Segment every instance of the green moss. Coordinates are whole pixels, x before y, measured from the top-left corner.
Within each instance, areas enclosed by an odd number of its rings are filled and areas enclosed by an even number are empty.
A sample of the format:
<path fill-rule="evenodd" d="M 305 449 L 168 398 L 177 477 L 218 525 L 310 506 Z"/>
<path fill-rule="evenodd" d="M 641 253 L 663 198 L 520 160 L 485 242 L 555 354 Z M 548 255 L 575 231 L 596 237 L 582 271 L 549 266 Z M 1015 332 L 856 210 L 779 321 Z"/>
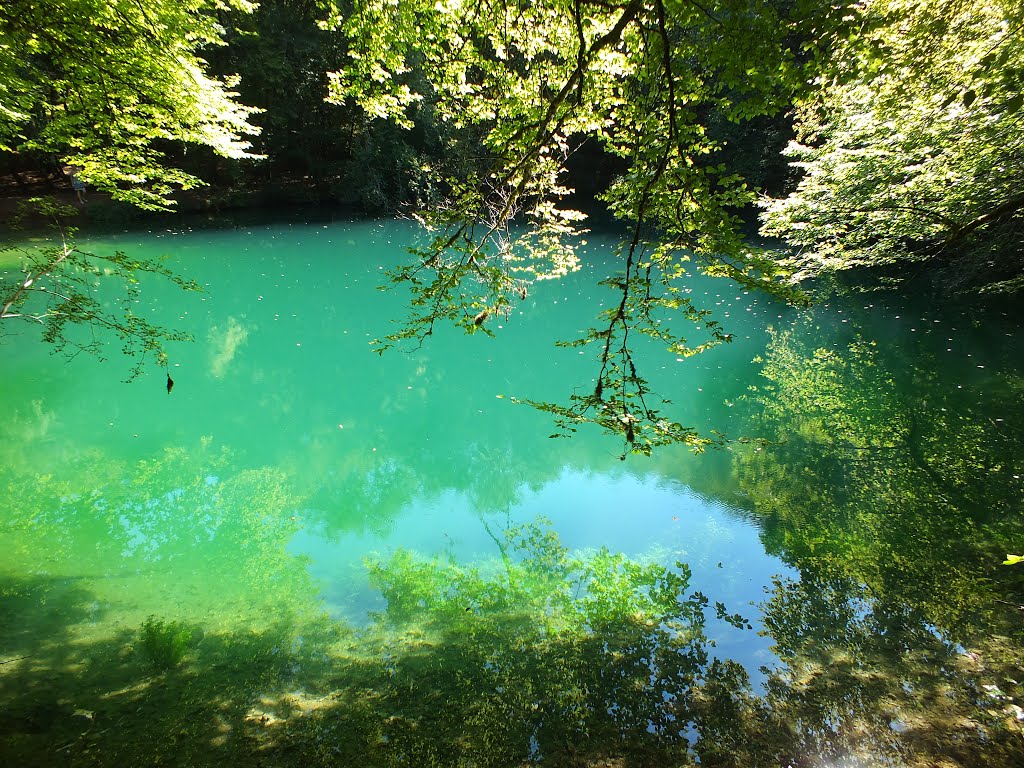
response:
<path fill-rule="evenodd" d="M 139 633 L 139 638 L 136 648 L 152 665 L 158 671 L 170 670 L 178 665 L 184 656 L 192 637 L 192 630 L 180 622 L 166 622 L 151 616 L 142 623 Z"/>

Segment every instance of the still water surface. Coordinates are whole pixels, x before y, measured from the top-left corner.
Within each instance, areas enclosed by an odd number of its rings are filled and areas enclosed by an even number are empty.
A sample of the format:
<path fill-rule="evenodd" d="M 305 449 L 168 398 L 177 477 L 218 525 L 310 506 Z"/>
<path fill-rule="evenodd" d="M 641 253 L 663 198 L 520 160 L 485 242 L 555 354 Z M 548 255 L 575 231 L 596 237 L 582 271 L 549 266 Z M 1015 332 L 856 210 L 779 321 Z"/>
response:
<path fill-rule="evenodd" d="M 417 233 L 401 222 L 343 222 L 168 230 L 95 238 L 88 246 L 159 258 L 206 287 L 201 295 L 147 285 L 138 312 L 196 336 L 170 349 L 171 394 L 158 368 L 126 384 L 124 359 L 53 358 L 27 328 L 4 337 L 0 542 L 0 694 L 6 712 L 0 745 L 19 764 L 222 764 L 259 757 L 269 764 L 461 765 L 705 763 L 767 765 L 993 763 L 1023 759 L 1020 661 L 1022 577 L 1001 560 L 1023 547 L 1024 431 L 1021 333 L 996 311 L 976 317 L 958 308 L 908 305 L 875 293 L 828 299 L 809 310 L 792 310 L 723 281 L 693 280 L 693 293 L 735 340 L 686 361 L 653 349 L 643 355 L 644 372 L 676 421 L 732 440 L 696 457 L 680 447 L 620 461 L 621 443 L 593 431 L 553 440 L 550 418 L 515 398 L 564 402 L 575 389 L 592 390 L 597 367 L 590 348 L 555 348 L 554 341 L 576 337 L 612 297 L 595 283 L 617 270 L 605 237 L 591 236 L 580 273 L 538 284 L 509 317 L 489 321 L 497 338 L 440 330 L 419 350 L 377 355 L 370 344 L 404 314 L 402 294 L 377 290 Z M 147 617 L 184 631 L 181 657 L 163 669 L 143 639 Z"/>

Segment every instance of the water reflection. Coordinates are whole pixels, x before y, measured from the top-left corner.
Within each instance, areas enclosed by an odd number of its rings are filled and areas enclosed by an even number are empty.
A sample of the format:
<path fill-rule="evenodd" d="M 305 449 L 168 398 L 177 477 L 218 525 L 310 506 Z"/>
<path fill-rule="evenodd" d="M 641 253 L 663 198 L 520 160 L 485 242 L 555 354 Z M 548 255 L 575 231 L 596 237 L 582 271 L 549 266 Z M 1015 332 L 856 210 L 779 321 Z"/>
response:
<path fill-rule="evenodd" d="M 301 562 L 284 551 L 300 524 L 295 512 L 299 504 L 280 472 L 270 469 L 236 471 L 230 465 L 230 454 L 207 445 L 188 450 L 171 448 L 151 460 L 127 467 L 102 455 L 87 455 L 65 465 L 61 479 L 52 474 L 19 473 L 6 476 L 6 491 L 19 501 L 8 517 L 1 542 L 5 572 L 74 581 L 92 588 L 100 604 L 121 612 L 121 621 L 132 621 L 156 610 L 196 620 L 214 616 L 255 618 L 274 606 L 315 606 L 315 592 Z"/>
<path fill-rule="evenodd" d="M 828 759 L 853 755 L 866 764 L 931 765 L 1008 765 L 1019 761 L 1024 727 L 1020 626 L 1015 627 L 1013 639 L 986 623 L 978 624 L 967 648 L 954 641 L 948 632 L 932 623 L 933 616 L 891 595 L 879 596 L 849 577 L 805 572 L 799 581 L 780 581 L 765 608 L 765 620 L 783 662 L 767 682 L 767 699 L 776 715 L 800 726 L 796 732 L 800 752 Z"/>
<path fill-rule="evenodd" d="M 321 586 L 328 612 L 355 625 L 364 624 L 368 613 L 380 607 L 380 593 L 370 588 L 361 565 L 367 551 L 378 557 L 401 549 L 449 558 L 458 563 L 495 563 L 500 557 L 494 529 L 526 524 L 540 518 L 558 521 L 552 527 L 572 553 L 590 553 L 614 541 L 616 551 L 638 562 L 668 565 L 684 560 L 691 572 L 693 584 L 712 599 L 743 610 L 776 573 L 795 573 L 780 560 L 764 553 L 756 529 L 725 505 L 700 496 L 683 485 L 652 475 L 637 475 L 620 468 L 602 473 L 566 468 L 537 487 L 519 486 L 511 496 L 501 496 L 501 507 L 482 507 L 472 488 L 410 495 L 396 515 L 394 529 L 373 529 L 361 524 L 362 516 L 332 525 L 323 511 L 306 511 L 307 525 L 294 537 L 289 551 L 308 556 L 311 574 Z M 722 654 L 744 664 L 759 679 L 758 667 L 771 660 L 768 642 L 749 632 L 738 633 L 728 623 L 710 619 L 707 632 Z M 751 618 L 756 630 L 761 626 L 756 616 Z"/>
<path fill-rule="evenodd" d="M 244 345 L 248 337 L 249 331 L 238 319 L 230 315 L 224 328 L 215 326 L 210 329 L 209 336 L 209 344 L 211 352 L 211 374 L 216 378 L 223 378 L 232 362 L 239 348 Z"/>
<path fill-rule="evenodd" d="M 284 550 L 300 524 L 294 511 L 302 505 L 279 472 L 255 469 L 228 475 L 229 456 L 207 444 L 192 451 L 176 450 L 129 468 L 98 459 L 78 464 L 63 482 L 48 476 L 21 476 L 24 518 L 4 533 L 5 563 L 15 571 L 49 568 L 47 576 L 9 577 L 4 587 L 3 698 L 23 702 L 5 722 L 7 755 L 24 765 L 56 748 L 81 758 L 97 748 L 111 760 L 200 759 L 198 740 L 207 743 L 218 760 L 230 760 L 253 749 L 342 752 L 368 765 L 389 765 L 411 754 L 442 761 L 478 755 L 495 765 L 542 757 L 648 755 L 651 760 L 679 759 L 691 749 L 685 734 L 701 727 L 706 701 L 693 698 L 702 679 L 718 674 L 708 655 L 704 611 L 708 599 L 691 591 L 689 568 L 636 560 L 604 549 L 583 556 L 570 553 L 550 527 L 534 524 L 503 527 L 497 521 L 479 520 L 494 556 L 469 565 L 453 556 L 425 557 L 403 548 L 365 564 L 365 575 L 382 600 L 381 610 L 358 631 L 324 618 L 306 572 L 306 560 Z M 196 626 L 194 646 L 161 683 L 135 649 L 141 616 L 153 610 Z M 119 728 L 100 729 L 105 721 L 145 729 L 151 738 L 145 751 Z M 171 750 L 182 733 L 191 741 L 181 753 Z M 735 684 L 747 684 L 738 667 L 731 668 Z M 94 473 L 105 465 L 109 479 Z M 37 602 L 57 608 L 40 612 Z"/>
<path fill-rule="evenodd" d="M 934 346 L 923 340 L 903 346 L 877 344 L 852 329 L 842 345 L 820 346 L 815 317 L 809 316 L 793 329 L 776 334 L 764 357 L 763 380 L 750 399 L 755 429 L 769 441 L 735 451 L 735 475 L 763 529 L 765 546 L 799 570 L 800 578 L 779 580 L 763 614 L 781 662 L 767 685 L 773 708 L 800 724 L 804 751 L 827 756 L 850 753 L 872 760 L 883 754 L 898 764 L 931 765 L 949 760 L 957 764 L 997 765 L 1020 758 L 1024 697 L 1021 686 L 1023 574 L 1000 565 L 1004 554 L 1023 538 L 1024 412 L 1019 394 L 1024 383 L 1014 366 L 996 366 L 984 375 L 945 377 Z"/>
<path fill-rule="evenodd" d="M 94 360 L 70 370 L 20 346 L 5 378 L 11 414 L 0 426 L 0 704 L 0 753 L 5 764 L 42 765 L 58 753 L 82 764 L 197 764 L 522 765 L 531 761 L 570 765 L 834 765 L 846 760 L 900 765 L 1009 764 L 1021 761 L 1023 568 L 999 565 L 1024 542 L 1024 389 L 1017 336 L 989 336 L 972 326 L 850 301 L 791 318 L 751 296 L 709 293 L 734 320 L 735 342 L 685 363 L 651 357 L 658 390 L 675 398 L 684 423 L 753 438 L 698 457 L 668 449 L 643 462 L 618 462 L 619 448 L 587 434 L 553 441 L 544 415 L 512 403 L 511 395 L 555 399 L 592 378 L 591 362 L 575 350 L 544 351 L 556 328 L 587 327 L 592 311 L 584 274 L 537 290 L 495 341 L 438 334 L 420 354 L 377 358 L 366 349 L 396 305 L 374 291 L 390 234 L 377 225 L 291 230 L 291 254 L 276 233 L 179 237 L 179 257 L 208 268 L 208 300 L 185 317 L 200 341 L 172 356 L 175 392 L 168 398 L 161 379 L 121 389 Z M 156 676 L 136 651 L 138 629 L 149 616 L 190 626 L 193 640 L 180 665 Z M 324 245 L 350 232 L 366 251 L 348 263 Z M 246 241 L 246 268 L 214 257 L 232 236 Z"/>

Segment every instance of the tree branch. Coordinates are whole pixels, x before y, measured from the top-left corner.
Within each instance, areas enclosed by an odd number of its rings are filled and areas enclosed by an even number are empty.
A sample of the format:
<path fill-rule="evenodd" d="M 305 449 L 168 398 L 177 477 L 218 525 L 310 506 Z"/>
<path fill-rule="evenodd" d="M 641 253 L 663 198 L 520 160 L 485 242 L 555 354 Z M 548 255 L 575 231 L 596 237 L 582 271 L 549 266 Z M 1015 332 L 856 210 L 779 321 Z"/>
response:
<path fill-rule="evenodd" d="M 945 240 L 945 245 L 951 245 L 960 242 L 975 231 L 1005 216 L 1010 215 L 1024 208 L 1024 195 L 1005 201 L 993 209 L 954 230 Z"/>

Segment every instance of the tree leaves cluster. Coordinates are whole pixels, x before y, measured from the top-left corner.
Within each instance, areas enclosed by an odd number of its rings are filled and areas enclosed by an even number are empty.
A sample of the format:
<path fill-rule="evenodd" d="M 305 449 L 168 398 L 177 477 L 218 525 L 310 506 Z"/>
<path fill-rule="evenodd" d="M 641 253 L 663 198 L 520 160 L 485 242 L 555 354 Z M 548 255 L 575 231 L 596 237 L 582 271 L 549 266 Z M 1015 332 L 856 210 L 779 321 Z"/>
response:
<path fill-rule="evenodd" d="M 221 11 L 251 11 L 248 0 L 202 0 L 138 2 L 131 0 L 13 0 L 0 6 L 0 152 L 46 158 L 44 164 L 68 164 L 78 179 L 144 210 L 166 210 L 174 204 L 170 193 L 204 183 L 172 161 L 173 153 L 188 145 L 201 146 L 222 157 L 252 157 L 245 137 L 258 131 L 248 120 L 255 110 L 239 105 L 231 88 L 238 78 L 211 76 L 200 51 L 222 42 Z M 52 247 L 21 250 L 21 275 L 6 277 L 0 287 L 0 320 L 31 319 L 43 327 L 42 339 L 63 353 L 102 352 L 104 331 L 112 332 L 135 359 L 132 375 L 136 375 L 147 358 L 165 362 L 163 343 L 188 337 L 150 323 L 133 311 L 143 273 L 158 274 L 191 291 L 198 285 L 180 278 L 161 264 L 118 253 L 108 255 L 88 254 L 75 246 L 62 219 L 75 212 L 43 200 L 35 212 L 59 231 Z M 95 295 L 99 278 L 118 281 L 123 293 L 113 304 Z"/>
<path fill-rule="evenodd" d="M 222 9 L 247 10 L 253 6 L 246 0 L 155 0 L 143 3 L 127 0 L 9 0 L 0 9 L 0 151 L 55 156 L 79 168 L 78 175 L 84 181 L 140 208 L 156 210 L 169 208 L 172 189 L 196 187 L 202 180 L 174 165 L 168 151 L 178 143 L 203 146 L 224 157 L 251 157 L 245 136 L 257 132 L 248 120 L 254 111 L 235 101 L 234 79 L 210 77 L 200 51 L 205 47 L 221 43 L 223 30 L 217 17 Z"/>
<path fill-rule="evenodd" d="M 556 277 L 579 264 L 575 249 L 585 216 L 567 204 L 566 163 L 583 141 L 596 142 L 626 168 L 601 196 L 613 214 L 631 225 L 631 233 L 621 245 L 622 275 L 608 283 L 622 294 L 579 343 L 595 343 L 600 369 L 593 394 L 557 411 L 565 426 L 594 422 L 623 436 L 628 450 L 646 451 L 666 440 L 692 442 L 689 430 L 667 424 L 646 400 L 652 393 L 636 369 L 629 337 L 632 330 L 658 338 L 678 354 L 692 351 L 679 329 L 670 332 L 658 316 L 686 317 L 706 327 L 712 344 L 727 339 L 686 296 L 685 277 L 692 268 L 797 299 L 780 266 L 745 239 L 738 211 L 755 199 L 755 191 L 716 158 L 721 147 L 707 128 L 713 120 L 739 122 L 783 111 L 843 21 L 842 4 L 824 9 L 813 3 L 780 4 L 758 0 L 741 0 L 708 7 L 693 2 L 585 2 L 557 0 L 526 4 L 503 2 L 392 3 L 366 0 L 329 19 L 352 39 L 350 65 L 332 75 L 332 99 L 360 105 L 367 114 L 411 128 L 422 108 L 453 129 L 452 161 L 432 171 L 444 181 L 445 199 L 422 215 L 435 236 L 411 265 L 392 274 L 393 281 L 410 286 L 413 312 L 400 331 L 385 338 L 383 347 L 429 337 L 437 320 L 447 320 L 473 334 L 491 317 L 506 312 L 532 280 Z M 466 157 L 467 135 L 480 145 L 477 155 Z"/>
<path fill-rule="evenodd" d="M 1024 200 L 1020 193 L 1024 163 L 1024 72 L 1019 65 L 1024 56 L 1024 18 L 1019 3 L 1000 0 L 967 3 L 956 0 L 869 0 L 853 10 L 860 32 L 841 44 L 811 91 L 796 101 L 797 138 L 786 151 L 802 175 L 794 193 L 765 203 L 763 233 L 784 238 L 794 253 L 787 260 L 798 279 L 856 267 L 907 268 L 941 266 L 948 289 L 1012 292 L 1021 287 L 1023 263 L 1018 245 Z"/>
<path fill-rule="evenodd" d="M 260 104 L 269 135 L 260 148 L 277 158 L 264 172 L 298 174 L 314 191 L 388 210 L 407 199 L 432 236 L 391 279 L 410 290 L 411 312 L 401 328 L 379 340 L 379 349 L 423 343 L 439 321 L 489 335 L 494 317 L 507 316 L 536 280 L 556 278 L 576 268 L 586 219 L 572 199 L 569 163 L 581 147 L 613 159 L 620 173 L 600 194 L 605 206 L 628 227 L 618 252 L 622 269 L 602 282 L 612 292 L 594 325 L 568 344 L 592 351 L 598 367 L 593 382 L 566 404 L 527 402 L 554 413 L 562 434 L 591 423 L 622 437 L 625 454 L 679 441 L 700 449 L 707 441 L 661 414 L 664 404 L 638 366 L 636 341 L 644 336 L 683 357 L 731 338 L 688 294 L 687 277 L 697 270 L 795 301 L 805 300 L 797 282 L 825 271 L 911 262 L 956 264 L 950 283 L 1011 292 L 1019 283 L 1021 70 L 1021 13 L 1014 2 L 851 0 L 826 5 L 808 0 L 728 0 L 708 5 L 690 0 L 543 0 L 539 2 L 358 0 L 349 4 L 278 0 L 257 11 L 246 0 L 137 3 L 126 0 L 16 0 L 0 10 L 0 150 L 72 162 L 82 179 L 142 208 L 167 207 L 172 189 L 196 186 L 206 159 L 184 161 L 185 146 L 233 159 L 251 157 L 245 136 L 254 134 Z M 783 237 L 794 250 L 784 254 L 752 244 L 742 213 L 758 195 L 729 162 L 738 154 L 727 143 L 752 125 L 775 121 L 795 104 L 799 135 L 789 151 L 802 177 L 792 195 L 765 203 L 764 234 Z M 243 69 L 253 81 L 239 99 L 230 73 Z"/>

